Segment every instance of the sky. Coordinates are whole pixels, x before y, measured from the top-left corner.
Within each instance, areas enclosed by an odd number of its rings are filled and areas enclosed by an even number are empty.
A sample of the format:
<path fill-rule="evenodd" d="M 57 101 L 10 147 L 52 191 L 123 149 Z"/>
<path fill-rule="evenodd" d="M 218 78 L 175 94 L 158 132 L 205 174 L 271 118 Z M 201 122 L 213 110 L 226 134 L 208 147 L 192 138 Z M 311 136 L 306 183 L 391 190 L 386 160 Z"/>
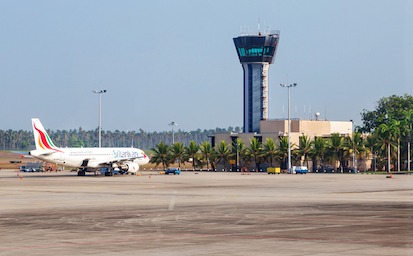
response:
<path fill-rule="evenodd" d="M 186 131 L 243 126 L 243 71 L 238 59 L 232 39 L 245 31 L 252 33 L 269 30 L 280 30 L 280 40 L 275 61 L 269 68 L 269 119 L 287 118 L 288 91 L 279 84 L 298 83 L 297 87 L 291 89 L 291 118 L 311 119 L 319 111 L 321 119 L 340 121 L 354 120 L 360 126 L 362 109 L 374 110 L 379 99 L 393 95 L 413 94 L 413 1 L 405 0 L 270 0 L 266 1 L 230 0 L 223 1 L 169 0 L 140 1 L 136 0 L 49 0 L 0 0 L 0 129 L 31 130 L 31 117 L 39 117 L 45 127 L 52 130 L 77 129 L 94 130 L 99 125 L 99 96 L 91 90 L 108 90 L 102 96 L 102 130 L 130 131 L 142 129 L 149 132 L 170 130 L 172 121 L 179 125 L 174 128 Z"/>

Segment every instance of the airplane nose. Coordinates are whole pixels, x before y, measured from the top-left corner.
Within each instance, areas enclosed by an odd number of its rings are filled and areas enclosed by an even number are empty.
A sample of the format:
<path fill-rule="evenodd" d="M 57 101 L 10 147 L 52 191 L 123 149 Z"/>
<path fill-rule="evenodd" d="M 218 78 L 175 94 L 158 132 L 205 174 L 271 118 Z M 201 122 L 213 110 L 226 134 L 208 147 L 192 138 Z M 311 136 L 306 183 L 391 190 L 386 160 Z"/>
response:
<path fill-rule="evenodd" d="M 146 163 L 149 163 L 150 159 L 149 158 L 145 153 L 144 155 L 144 159 Z"/>

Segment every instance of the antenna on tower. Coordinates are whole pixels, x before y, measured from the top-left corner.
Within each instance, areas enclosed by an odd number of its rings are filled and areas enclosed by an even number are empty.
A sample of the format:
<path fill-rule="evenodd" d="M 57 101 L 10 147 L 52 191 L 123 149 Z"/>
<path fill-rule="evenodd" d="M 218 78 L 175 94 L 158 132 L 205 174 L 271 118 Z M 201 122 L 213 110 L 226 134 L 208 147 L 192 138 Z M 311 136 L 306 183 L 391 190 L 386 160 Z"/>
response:
<path fill-rule="evenodd" d="M 304 105 L 303 110 L 303 119 L 306 119 L 306 105 Z"/>
<path fill-rule="evenodd" d="M 261 36 L 260 27 L 260 18 L 258 18 L 258 35 Z"/>
<path fill-rule="evenodd" d="M 315 120 L 318 121 L 319 119 L 320 114 L 321 113 L 317 112 L 315 114 Z"/>

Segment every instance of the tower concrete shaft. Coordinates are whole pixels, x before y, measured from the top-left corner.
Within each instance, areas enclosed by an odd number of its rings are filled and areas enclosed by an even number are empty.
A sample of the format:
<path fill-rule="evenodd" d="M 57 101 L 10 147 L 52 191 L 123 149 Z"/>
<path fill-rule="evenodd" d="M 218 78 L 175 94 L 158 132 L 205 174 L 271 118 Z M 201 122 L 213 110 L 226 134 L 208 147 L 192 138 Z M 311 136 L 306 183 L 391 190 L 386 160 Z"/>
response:
<path fill-rule="evenodd" d="M 242 65 L 244 72 L 244 121 L 243 125 L 244 129 L 244 132 L 260 132 L 260 120 L 268 120 L 268 73 L 269 63 L 243 63 Z"/>

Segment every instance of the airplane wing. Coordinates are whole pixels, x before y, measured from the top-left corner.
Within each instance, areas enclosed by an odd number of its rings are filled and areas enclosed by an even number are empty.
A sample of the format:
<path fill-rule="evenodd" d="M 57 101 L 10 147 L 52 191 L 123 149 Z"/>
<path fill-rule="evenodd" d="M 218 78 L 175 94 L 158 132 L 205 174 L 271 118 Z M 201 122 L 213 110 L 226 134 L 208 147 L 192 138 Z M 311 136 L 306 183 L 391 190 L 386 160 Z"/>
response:
<path fill-rule="evenodd" d="M 136 157 L 120 158 L 113 158 L 103 160 L 105 161 L 97 160 L 89 160 L 87 164 L 89 166 L 93 167 L 97 167 L 103 165 L 111 165 L 115 163 L 120 163 L 124 162 L 133 161 L 137 159 L 141 159 L 146 157 L 148 156 L 145 155 Z"/>

